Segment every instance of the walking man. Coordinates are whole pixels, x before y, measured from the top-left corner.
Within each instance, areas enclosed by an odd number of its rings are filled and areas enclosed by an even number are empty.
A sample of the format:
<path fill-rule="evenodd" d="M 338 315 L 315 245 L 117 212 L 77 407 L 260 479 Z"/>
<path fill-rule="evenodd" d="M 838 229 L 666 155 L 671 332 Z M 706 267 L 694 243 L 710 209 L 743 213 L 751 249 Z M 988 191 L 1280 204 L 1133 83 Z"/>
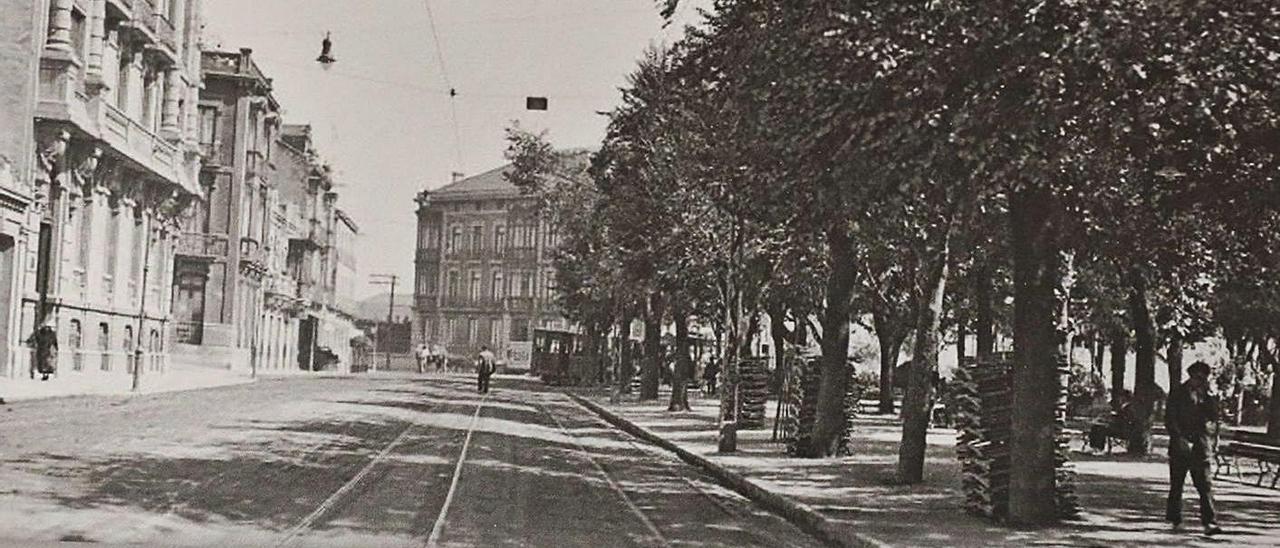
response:
<path fill-rule="evenodd" d="M 490 377 L 494 372 L 496 368 L 496 358 L 494 354 L 488 350 L 487 346 L 482 345 L 477 358 L 478 386 L 479 393 L 485 394 L 489 393 Z"/>
<path fill-rule="evenodd" d="M 58 345 L 56 332 L 53 326 L 52 318 L 46 320 L 27 341 L 35 348 L 35 364 L 32 375 L 33 378 L 35 373 L 40 373 L 42 381 L 47 381 L 50 375 L 56 372 Z"/>
<path fill-rule="evenodd" d="M 1208 424 L 1218 420 L 1217 400 L 1209 391 L 1210 366 L 1202 361 L 1197 361 L 1188 367 L 1188 380 L 1172 389 L 1166 406 L 1165 423 L 1170 440 L 1169 447 L 1170 486 L 1166 517 L 1176 531 L 1181 528 L 1182 492 L 1186 476 L 1189 472 L 1199 496 L 1200 520 L 1206 534 L 1212 535 L 1222 531 L 1216 523 L 1211 480 L 1209 469 L 1213 451 Z"/>
<path fill-rule="evenodd" d="M 422 374 L 426 372 L 426 364 L 429 358 L 429 351 L 427 343 L 422 343 L 415 349 L 415 356 L 417 365 L 418 373 Z"/>

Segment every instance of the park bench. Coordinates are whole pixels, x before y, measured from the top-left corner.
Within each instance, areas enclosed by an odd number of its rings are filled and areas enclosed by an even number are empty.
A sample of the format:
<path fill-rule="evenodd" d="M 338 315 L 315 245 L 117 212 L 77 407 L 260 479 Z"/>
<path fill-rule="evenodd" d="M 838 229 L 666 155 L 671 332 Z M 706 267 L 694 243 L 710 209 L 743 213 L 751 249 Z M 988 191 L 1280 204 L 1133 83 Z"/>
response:
<path fill-rule="evenodd" d="M 1215 463 L 1214 478 L 1234 474 L 1237 480 L 1245 482 L 1241 461 L 1252 461 L 1257 469 L 1257 479 L 1254 485 L 1261 486 L 1269 474 L 1271 478 L 1269 487 L 1276 488 L 1280 475 L 1280 442 L 1266 438 L 1266 434 L 1240 430 L 1233 430 L 1219 437 L 1218 446 L 1215 455 Z"/>
<path fill-rule="evenodd" d="M 1083 428 L 1080 434 L 1082 443 L 1081 452 L 1087 452 L 1090 448 L 1090 431 L 1096 427 L 1101 428 L 1106 435 L 1103 451 L 1110 455 L 1114 446 L 1127 446 L 1128 434 L 1127 423 L 1120 414 L 1111 412 L 1096 417 L 1088 423 L 1087 427 Z"/>

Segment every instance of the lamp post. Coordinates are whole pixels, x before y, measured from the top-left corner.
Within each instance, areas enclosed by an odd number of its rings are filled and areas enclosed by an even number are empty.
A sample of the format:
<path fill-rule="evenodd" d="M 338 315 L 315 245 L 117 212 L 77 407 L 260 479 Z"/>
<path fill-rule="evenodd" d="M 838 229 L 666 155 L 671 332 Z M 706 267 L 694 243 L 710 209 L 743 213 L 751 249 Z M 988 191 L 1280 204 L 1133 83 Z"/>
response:
<path fill-rule="evenodd" d="M 137 319 L 137 327 L 134 345 L 134 361 L 131 391 L 138 392 L 141 387 L 142 366 L 144 354 L 142 341 L 144 334 L 144 323 L 146 312 L 147 283 L 149 278 L 149 259 L 151 247 L 151 221 L 150 216 L 144 216 L 143 222 L 144 226 L 143 233 L 145 245 L 143 257 L 142 280 L 140 286 L 140 302 Z"/>

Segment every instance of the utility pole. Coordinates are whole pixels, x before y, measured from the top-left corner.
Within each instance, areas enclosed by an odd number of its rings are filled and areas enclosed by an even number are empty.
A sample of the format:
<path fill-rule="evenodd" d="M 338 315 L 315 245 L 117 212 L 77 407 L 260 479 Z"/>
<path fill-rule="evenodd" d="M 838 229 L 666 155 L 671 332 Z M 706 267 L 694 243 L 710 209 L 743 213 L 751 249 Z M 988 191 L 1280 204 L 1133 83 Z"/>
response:
<path fill-rule="evenodd" d="M 398 276 L 391 274 L 373 274 L 369 275 L 376 280 L 369 282 L 374 285 L 390 285 L 390 293 L 388 311 L 386 323 L 386 328 L 390 331 L 393 324 L 394 314 L 395 292 Z M 375 354 L 380 344 L 385 347 L 389 346 L 390 338 L 382 336 L 381 329 L 375 330 Z M 385 368 L 390 371 L 391 363 L 391 354 L 389 349 L 384 348 L 385 360 Z M 383 342 L 385 338 L 387 342 Z"/>

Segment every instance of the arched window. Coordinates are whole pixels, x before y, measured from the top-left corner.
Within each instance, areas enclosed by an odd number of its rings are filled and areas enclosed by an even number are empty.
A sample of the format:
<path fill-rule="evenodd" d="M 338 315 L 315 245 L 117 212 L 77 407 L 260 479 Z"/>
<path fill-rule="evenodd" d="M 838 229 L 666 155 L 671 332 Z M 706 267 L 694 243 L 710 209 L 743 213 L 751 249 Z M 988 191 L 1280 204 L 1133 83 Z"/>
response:
<path fill-rule="evenodd" d="M 103 371 L 111 371 L 110 338 L 110 327 L 108 323 L 103 322 L 99 324 L 98 348 L 100 357 L 100 369 Z"/>

